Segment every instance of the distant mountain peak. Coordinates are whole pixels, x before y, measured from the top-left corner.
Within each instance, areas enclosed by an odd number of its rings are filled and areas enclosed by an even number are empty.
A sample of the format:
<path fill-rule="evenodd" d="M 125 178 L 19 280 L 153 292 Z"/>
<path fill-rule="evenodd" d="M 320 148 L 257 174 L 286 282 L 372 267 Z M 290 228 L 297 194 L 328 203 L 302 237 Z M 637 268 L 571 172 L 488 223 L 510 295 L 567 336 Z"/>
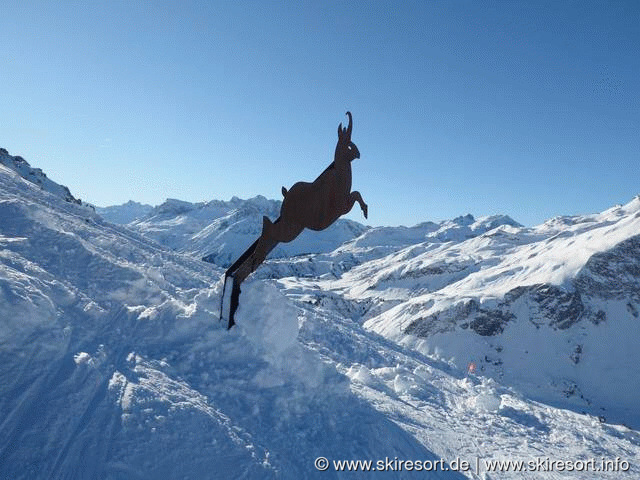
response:
<path fill-rule="evenodd" d="M 98 214 L 111 223 L 120 224 L 127 224 L 138 219 L 144 218 L 155 208 L 150 205 L 140 203 L 135 201 L 130 200 L 125 203 L 120 205 L 104 207 L 97 207 L 96 210 Z"/>
<path fill-rule="evenodd" d="M 456 217 L 451 222 L 459 225 L 469 225 L 474 224 L 475 220 L 474 216 L 470 214 L 466 214 L 466 215 Z"/>

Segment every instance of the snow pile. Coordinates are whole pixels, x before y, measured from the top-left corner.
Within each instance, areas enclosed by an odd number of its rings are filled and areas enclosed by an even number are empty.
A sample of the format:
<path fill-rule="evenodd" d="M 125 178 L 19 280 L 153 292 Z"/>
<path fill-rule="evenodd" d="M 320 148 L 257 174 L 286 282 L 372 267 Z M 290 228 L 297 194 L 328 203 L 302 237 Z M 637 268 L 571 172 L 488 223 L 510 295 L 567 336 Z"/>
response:
<path fill-rule="evenodd" d="M 472 396 L 468 399 L 467 408 L 474 410 L 481 414 L 486 413 L 496 413 L 500 410 L 502 402 L 501 396 L 496 391 L 496 384 L 492 380 L 484 378 L 475 381 L 469 378 L 465 379 L 465 386 L 468 386 Z"/>
<path fill-rule="evenodd" d="M 301 383 L 310 388 L 321 388 L 325 382 L 323 363 L 320 363 L 301 347 L 298 341 L 299 321 L 300 312 L 272 285 L 266 282 L 249 282 L 243 286 L 243 300 L 237 312 L 238 331 L 253 347 L 258 354 L 267 362 L 268 366 L 259 372 L 254 380 L 259 387 L 266 388 L 281 386 L 293 380 Z"/>

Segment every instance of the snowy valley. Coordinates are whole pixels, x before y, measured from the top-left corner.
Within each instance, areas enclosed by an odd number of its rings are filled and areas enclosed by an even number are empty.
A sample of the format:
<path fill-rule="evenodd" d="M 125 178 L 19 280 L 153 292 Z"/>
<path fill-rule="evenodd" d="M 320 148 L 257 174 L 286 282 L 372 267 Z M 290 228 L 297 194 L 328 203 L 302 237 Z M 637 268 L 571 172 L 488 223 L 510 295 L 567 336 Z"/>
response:
<path fill-rule="evenodd" d="M 337 471 L 335 460 L 382 461 L 388 478 L 640 478 L 640 366 L 633 355 L 640 350 L 640 197 L 597 214 L 555 218 L 535 227 L 524 227 L 506 215 L 476 218 L 470 215 L 408 227 L 368 227 L 343 219 L 322 233 L 306 232 L 292 243 L 278 246 L 271 257 L 243 286 L 235 327 L 229 331 L 218 321 L 222 273 L 260 233 L 262 214 L 277 218 L 280 202 L 263 198 L 193 203 L 169 200 L 157 208 L 133 203 L 95 210 L 19 158 L 0 149 L 0 478 L 101 478 L 106 479 L 165 478 L 359 478 L 370 473 Z M 399 465 L 398 460 L 436 464 L 442 458 L 448 469 L 426 472 Z M 492 471 L 492 460 L 531 462 Z M 328 471 L 319 471 L 313 463 L 320 456 L 329 460 Z M 558 466 L 559 462 L 573 462 L 573 471 Z"/>

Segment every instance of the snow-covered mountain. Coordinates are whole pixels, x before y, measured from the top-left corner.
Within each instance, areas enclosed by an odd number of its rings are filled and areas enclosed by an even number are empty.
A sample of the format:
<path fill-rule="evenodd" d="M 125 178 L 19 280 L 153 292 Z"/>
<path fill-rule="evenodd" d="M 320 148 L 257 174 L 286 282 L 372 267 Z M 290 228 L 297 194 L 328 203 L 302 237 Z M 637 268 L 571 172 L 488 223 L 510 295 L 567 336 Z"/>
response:
<path fill-rule="evenodd" d="M 619 206 L 596 215 L 555 218 L 537 227 L 527 228 L 506 224 L 464 241 L 437 243 L 429 241 L 412 245 L 380 259 L 357 266 L 333 283 L 333 288 L 348 298 L 371 301 L 365 327 L 426 354 L 436 354 L 462 369 L 472 363 L 484 374 L 516 388 L 534 398 L 640 427 L 640 412 L 637 407 L 640 379 L 635 353 L 640 345 L 640 196 L 624 206 Z"/>
<path fill-rule="evenodd" d="M 426 355 L 435 356 L 463 370 L 473 364 L 481 373 L 542 401 L 639 428 L 640 416 L 636 401 L 640 388 L 640 370 L 634 355 L 640 348 L 640 196 L 625 205 L 615 207 L 600 214 L 555 218 L 533 228 L 524 228 L 508 217 L 500 216 L 478 219 L 468 216 L 437 224 L 428 222 L 411 228 L 376 227 L 327 254 L 271 262 L 269 268 L 255 273 L 260 277 L 308 277 L 318 291 L 312 301 L 318 304 L 328 303 L 375 332 Z M 328 291 L 333 300 L 326 300 Z"/>
<path fill-rule="evenodd" d="M 113 206 L 98 210 L 107 220 L 117 223 L 126 223 L 129 228 L 173 250 L 205 258 L 210 262 L 226 267 L 232 264 L 261 234 L 264 214 L 275 220 L 279 215 L 281 202 L 260 196 L 245 200 L 234 197 L 229 201 L 212 200 L 208 202 L 192 203 L 174 199 L 169 199 L 155 208 L 138 208 L 138 204 L 130 202 L 120 206 Z M 292 242 L 278 245 L 270 255 L 275 258 L 288 257 L 308 253 L 322 253 L 332 251 L 343 243 L 356 237 L 368 229 L 364 226 L 348 219 L 341 219 L 322 233 L 306 231 Z M 132 216 L 135 210 L 135 217 L 128 221 L 120 221 Z"/>
<path fill-rule="evenodd" d="M 524 228 L 507 217 L 463 218 L 410 228 L 369 228 L 330 252 L 269 260 L 244 283 L 234 329 L 228 332 L 218 320 L 221 267 L 166 247 L 127 226 L 111 224 L 94 212 L 37 186 L 0 164 L 0 478 L 248 478 L 345 478 L 370 476 L 366 473 L 340 472 L 335 460 L 369 460 L 382 478 L 639 478 L 640 439 L 637 412 L 630 409 L 630 398 L 640 392 L 633 354 L 638 348 L 640 199 L 596 215 L 557 218 L 535 228 Z M 523 461 L 497 474 L 495 460 Z M 319 472 L 313 463 L 319 456 L 329 459 L 328 471 Z M 411 461 L 430 466 L 428 473 L 398 461 Z"/>
<path fill-rule="evenodd" d="M 96 212 L 100 214 L 105 220 L 115 224 L 126 224 L 142 218 L 148 215 L 153 210 L 153 206 L 133 201 L 131 200 L 121 205 L 104 207 L 96 207 Z"/>

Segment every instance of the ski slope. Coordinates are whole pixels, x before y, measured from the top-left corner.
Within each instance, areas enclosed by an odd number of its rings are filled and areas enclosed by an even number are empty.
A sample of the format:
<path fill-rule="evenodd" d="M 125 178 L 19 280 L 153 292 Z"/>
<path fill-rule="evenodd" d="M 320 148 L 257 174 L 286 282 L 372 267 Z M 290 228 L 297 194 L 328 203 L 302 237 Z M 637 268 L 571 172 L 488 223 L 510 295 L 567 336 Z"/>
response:
<path fill-rule="evenodd" d="M 525 313 L 508 321 L 500 335 L 488 337 L 460 327 L 434 334 L 426 330 L 406 331 L 413 321 L 452 308 L 462 300 L 476 299 L 479 313 L 521 284 L 507 274 L 516 255 L 567 230 L 556 221 L 530 231 L 510 220 L 468 219 L 424 230 L 424 235 L 405 241 L 370 229 L 331 252 L 269 262 L 245 282 L 233 331 L 218 322 L 221 267 L 169 249 L 131 229 L 106 222 L 92 210 L 26 180 L 14 170 L 0 164 L 0 478 L 99 478 L 104 479 L 199 478 L 360 478 L 371 474 L 315 469 L 314 459 L 444 461 L 450 466 L 459 459 L 469 462 L 469 471 L 430 471 L 427 478 L 533 478 L 531 472 L 487 472 L 487 460 L 628 461 L 627 472 L 537 472 L 534 478 L 638 478 L 640 474 L 640 433 L 637 426 L 599 420 L 597 412 L 583 413 L 575 404 L 554 402 L 553 388 L 536 396 L 515 379 L 533 365 L 519 360 L 503 376 L 475 357 L 487 340 L 503 342 L 504 359 L 515 358 L 508 348 L 512 328 L 522 328 L 520 342 L 544 344 L 544 335 L 562 334 L 585 324 L 583 362 L 599 363 L 587 350 L 587 337 L 624 340 L 596 329 L 610 325 L 609 330 L 633 328 L 628 317 L 615 315 L 634 287 L 635 236 L 637 216 L 634 202 L 594 218 L 590 248 L 604 256 L 573 260 L 565 272 L 540 273 L 549 260 L 522 264 L 536 281 L 590 290 L 608 318 L 598 325 L 587 318 L 561 331 L 545 324 L 537 337 L 523 327 Z M 426 472 L 387 470 L 382 478 L 424 478 Z M 564 220 L 562 224 L 577 225 L 574 237 L 589 235 L 585 221 Z M 615 357 L 618 344 L 603 343 L 600 354 Z M 604 289 L 617 271 L 619 290 Z M 567 234 L 554 240 L 571 252 Z M 467 358 L 477 359 L 478 369 L 469 374 Z M 638 375 L 637 367 L 630 363 L 624 372 Z M 565 255 L 541 250 L 537 256 Z M 599 385 L 595 376 L 582 383 Z"/>

